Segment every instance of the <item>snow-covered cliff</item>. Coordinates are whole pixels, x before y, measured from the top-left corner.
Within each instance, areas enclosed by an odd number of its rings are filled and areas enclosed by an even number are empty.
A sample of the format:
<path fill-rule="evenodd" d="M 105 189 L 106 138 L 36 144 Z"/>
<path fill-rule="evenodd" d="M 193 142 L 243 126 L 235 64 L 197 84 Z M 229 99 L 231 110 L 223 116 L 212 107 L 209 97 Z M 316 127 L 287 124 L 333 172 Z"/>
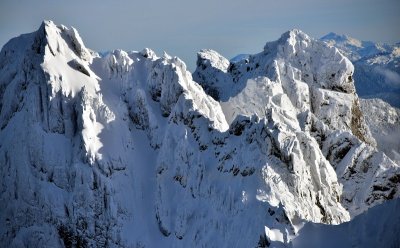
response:
<path fill-rule="evenodd" d="M 378 149 L 382 151 L 390 157 L 395 163 L 400 164 L 400 109 L 395 108 L 383 101 L 379 99 L 361 99 L 360 104 L 362 111 L 365 116 L 366 124 L 368 125 L 371 132 L 377 143 Z"/>
<path fill-rule="evenodd" d="M 373 206 L 400 195 L 400 167 L 375 148 L 375 142 L 364 122 L 352 79 L 353 65 L 339 51 L 296 30 L 285 33 L 278 41 L 267 43 L 263 52 L 232 64 L 213 50 L 200 51 L 194 81 L 181 59 L 164 54 L 161 58 L 148 48 L 138 52 L 113 51 L 103 56 L 86 48 L 76 30 L 45 21 L 37 32 L 15 38 L 5 45 L 0 54 L 0 168 L 1 188 L 0 193 L 0 243 L 13 247 L 156 247 L 160 246 L 181 247 L 195 246 L 202 247 L 264 247 L 278 238 L 289 246 L 304 220 L 320 223 L 339 224 Z"/>
<path fill-rule="evenodd" d="M 340 35 L 333 33 L 328 34 L 320 39 L 328 44 L 336 47 L 353 62 L 356 69 L 354 75 L 357 92 L 361 98 L 379 98 L 389 103 L 393 106 L 399 108 L 400 106 L 400 43 L 395 44 L 377 43 L 366 41 L 362 41 L 344 35 Z"/>

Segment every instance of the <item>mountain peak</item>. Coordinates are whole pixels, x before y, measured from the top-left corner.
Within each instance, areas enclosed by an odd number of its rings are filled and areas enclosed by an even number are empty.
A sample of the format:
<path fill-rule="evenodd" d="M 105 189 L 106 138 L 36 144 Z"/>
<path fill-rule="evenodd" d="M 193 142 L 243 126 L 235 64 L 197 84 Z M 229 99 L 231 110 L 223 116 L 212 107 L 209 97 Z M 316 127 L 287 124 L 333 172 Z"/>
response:
<path fill-rule="evenodd" d="M 49 20 L 44 20 L 41 24 L 36 34 L 34 47 L 36 48 L 37 52 L 45 53 L 47 47 L 49 52 L 54 56 L 59 53 L 66 54 L 69 52 L 66 50 L 71 50 L 81 59 L 87 61 L 91 60 L 91 51 L 88 50 L 84 44 L 77 30 L 73 27 L 69 28 L 63 25 L 56 25 L 53 21 Z"/>
<path fill-rule="evenodd" d="M 293 45 L 297 42 L 299 42 L 303 41 L 308 42 L 312 40 L 309 35 L 298 29 L 292 29 L 282 34 L 280 38 L 277 42 L 280 43 L 287 43 Z M 270 43 L 269 41 L 268 43 Z"/>
<path fill-rule="evenodd" d="M 335 32 L 331 32 L 326 35 L 320 38 L 320 40 L 327 42 L 330 45 L 335 45 L 340 44 L 354 47 L 357 49 L 365 47 L 365 46 L 370 44 L 370 43 L 358 40 L 358 39 L 353 38 L 346 35 L 342 35 L 334 33 Z"/>
<path fill-rule="evenodd" d="M 290 30 L 289 30 L 281 35 L 281 37 L 290 37 L 304 39 L 310 39 L 310 38 L 306 33 L 301 30 L 297 29 L 292 29 Z"/>
<path fill-rule="evenodd" d="M 341 35 L 334 32 L 331 32 L 326 35 L 320 38 L 320 40 L 346 40 L 349 38 L 345 35 Z"/>
<path fill-rule="evenodd" d="M 280 38 L 277 41 L 267 42 L 265 46 L 264 47 L 264 53 L 268 53 L 272 51 L 295 54 L 296 50 L 306 48 L 310 43 L 314 41 L 311 37 L 302 31 L 298 29 L 292 29 L 282 34 Z M 284 48 L 282 49 L 278 49 L 278 47 Z"/>

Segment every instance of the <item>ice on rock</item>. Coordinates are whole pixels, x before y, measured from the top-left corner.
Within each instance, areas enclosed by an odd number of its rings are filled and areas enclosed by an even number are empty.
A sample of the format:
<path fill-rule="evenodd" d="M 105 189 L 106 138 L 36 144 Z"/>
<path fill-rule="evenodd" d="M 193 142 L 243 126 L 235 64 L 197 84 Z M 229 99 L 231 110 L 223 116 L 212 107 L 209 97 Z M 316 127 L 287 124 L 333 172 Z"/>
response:
<path fill-rule="evenodd" d="M 115 50 L 102 56 L 86 48 L 76 30 L 45 21 L 37 32 L 15 38 L 5 45 L 0 54 L 0 171 L 1 183 L 0 204 L 0 244 L 10 244 L 15 247 L 31 244 L 43 247 L 83 246 L 112 247 L 191 247 L 250 247 L 274 245 L 288 248 L 305 221 L 329 224 L 340 224 L 375 205 L 399 196 L 400 169 L 396 164 L 373 146 L 374 140 L 364 123 L 352 80 L 353 66 L 339 51 L 296 30 L 287 32 L 277 41 L 268 43 L 262 52 L 231 63 L 213 50 L 199 51 L 196 72 L 192 76 L 181 59 L 165 54 L 161 58 L 147 48 L 138 53 Z"/>
<path fill-rule="evenodd" d="M 113 52 L 109 53 L 105 56 L 105 60 L 109 63 L 107 63 L 105 69 L 109 71 L 107 72 L 111 75 L 116 76 L 121 76 L 126 73 L 130 71 L 130 67 L 133 63 L 133 61 L 129 56 L 127 52 L 120 50 L 114 50 Z"/>
<path fill-rule="evenodd" d="M 71 27 L 71 29 L 70 29 L 63 27 L 62 28 L 63 31 L 64 29 L 69 36 L 70 37 L 72 46 L 75 51 L 79 57 L 83 59 L 83 60 L 90 61 L 92 58 L 90 51 L 86 48 L 79 34 L 75 28 Z"/>
<path fill-rule="evenodd" d="M 140 52 L 143 57 L 151 59 L 157 59 L 157 57 L 154 51 L 148 48 L 143 49 L 141 52 Z"/>

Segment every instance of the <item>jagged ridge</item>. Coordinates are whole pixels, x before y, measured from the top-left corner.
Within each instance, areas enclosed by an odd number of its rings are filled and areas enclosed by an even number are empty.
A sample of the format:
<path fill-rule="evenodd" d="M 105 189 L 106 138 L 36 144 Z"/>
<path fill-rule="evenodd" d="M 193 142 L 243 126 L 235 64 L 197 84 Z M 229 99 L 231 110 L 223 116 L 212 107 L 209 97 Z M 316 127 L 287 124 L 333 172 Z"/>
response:
<path fill-rule="evenodd" d="M 264 246 L 275 240 L 267 234 L 271 231 L 282 234 L 282 243 L 288 243 L 298 230 L 298 225 L 304 220 L 327 223 L 340 223 L 376 204 L 399 195 L 398 166 L 372 146 L 374 142 L 361 118 L 351 76 L 353 71 L 351 63 L 336 50 L 296 30 L 284 34 L 277 42 L 267 43 L 262 53 L 250 56 L 248 60 L 231 63 L 215 52 L 207 50 L 199 53 L 198 68 L 194 75 L 195 82 L 180 59 L 165 54 L 160 58 L 148 48 L 140 52 L 113 51 L 102 57 L 85 47 L 76 30 L 45 21 L 37 32 L 16 38 L 5 45 L 0 54 L 0 101 L 1 107 L 0 158 L 2 183 L 0 225 L 0 243 L 15 246 L 118 246 L 151 247 L 165 245 L 176 247 L 199 246 Z"/>

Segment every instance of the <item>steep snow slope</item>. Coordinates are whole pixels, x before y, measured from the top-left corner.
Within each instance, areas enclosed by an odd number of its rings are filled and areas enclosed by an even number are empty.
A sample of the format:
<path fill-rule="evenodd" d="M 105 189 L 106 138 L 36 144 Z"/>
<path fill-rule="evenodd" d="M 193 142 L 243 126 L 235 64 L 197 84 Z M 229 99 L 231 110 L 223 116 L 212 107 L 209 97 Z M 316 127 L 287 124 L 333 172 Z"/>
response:
<path fill-rule="evenodd" d="M 393 44 L 377 43 L 366 41 L 362 41 L 343 35 L 338 35 L 334 33 L 330 33 L 320 39 L 331 45 L 336 47 L 354 63 L 355 69 L 354 75 L 357 92 L 362 98 L 380 98 L 396 107 L 400 107 L 400 48 L 399 44 Z"/>
<path fill-rule="evenodd" d="M 330 226 L 319 224 L 307 223 L 300 232 L 298 237 L 293 242 L 293 247 L 296 248 L 317 248 L 324 247 L 328 248 L 345 247 L 363 248 L 368 247 L 398 247 L 400 243 L 400 212 L 398 211 L 400 207 L 400 199 L 395 199 L 374 207 L 370 209 L 366 212 L 356 217 L 351 221 L 335 226 Z"/>
<path fill-rule="evenodd" d="M 396 108 L 392 107 L 387 103 L 379 99 L 361 99 L 360 103 L 362 111 L 365 116 L 366 123 L 369 127 L 373 136 L 377 142 L 378 149 L 384 152 L 395 162 L 400 165 L 400 110 Z"/>
<path fill-rule="evenodd" d="M 353 70 L 352 64 L 335 49 L 312 39 L 300 31 L 292 31 L 285 34 L 278 41 L 267 44 L 263 52 L 233 64 L 212 50 L 199 53 L 198 68 L 194 76 L 206 90 L 194 81 L 181 60 L 166 54 L 159 58 L 150 48 L 139 52 L 113 51 L 102 56 L 86 48 L 76 30 L 46 21 L 37 32 L 15 38 L 5 45 L 0 54 L 0 183 L 0 244 L 15 247 L 59 247 L 84 246 L 111 247 L 186 247 L 195 245 L 199 247 L 262 247 L 277 240 L 287 243 L 295 236 L 303 220 L 338 224 L 385 200 L 399 196 L 399 167 L 372 146 L 374 142 L 361 116 L 351 77 Z"/>

